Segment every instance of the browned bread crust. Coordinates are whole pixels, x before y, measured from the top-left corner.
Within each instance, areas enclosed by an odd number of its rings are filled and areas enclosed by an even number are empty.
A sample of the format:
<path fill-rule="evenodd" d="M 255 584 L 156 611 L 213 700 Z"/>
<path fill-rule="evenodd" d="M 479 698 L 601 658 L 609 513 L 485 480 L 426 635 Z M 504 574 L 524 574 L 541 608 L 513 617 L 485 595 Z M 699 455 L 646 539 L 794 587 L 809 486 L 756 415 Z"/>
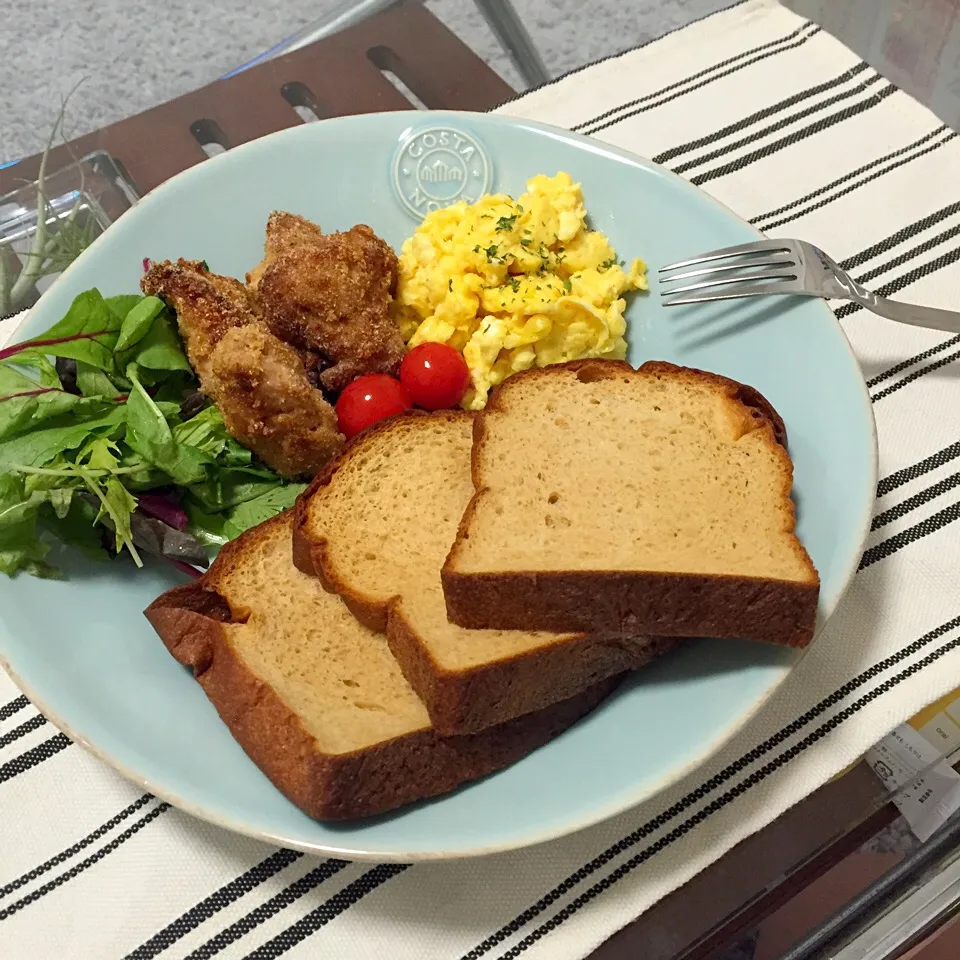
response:
<path fill-rule="evenodd" d="M 250 671 L 232 647 L 225 624 L 243 622 L 250 613 L 234 601 L 233 608 L 217 590 L 217 582 L 230 564 L 243 564 L 246 550 L 273 525 L 284 520 L 283 514 L 226 545 L 202 580 L 166 591 L 144 613 L 176 660 L 194 670 L 194 675 L 241 747 L 284 795 L 307 814 L 321 820 L 351 819 L 385 812 L 414 801 L 446 793 L 461 784 L 507 766 L 559 734 L 601 702 L 619 684 L 620 677 L 610 679 L 548 709 L 490 729 L 476 736 L 440 737 L 434 730 L 424 729 L 353 752 L 333 755 L 324 753 L 296 716 L 271 688 Z"/>
<path fill-rule="evenodd" d="M 568 698 L 608 677 L 644 666 L 676 645 L 671 637 L 612 637 L 607 639 L 567 634 L 556 643 L 506 659 L 491 662 L 469 671 L 449 672 L 436 663 L 426 645 L 406 621 L 394 598 L 389 603 L 378 603 L 352 590 L 324 562 L 324 541 L 312 542 L 304 533 L 300 521 L 294 527 L 294 561 L 299 570 L 316 575 L 325 588 L 340 595 L 351 612 L 364 624 L 386 634 L 387 642 L 404 675 L 428 709 L 434 728 L 446 735 L 473 734 L 532 711 L 541 710 L 560 699 Z"/>
<path fill-rule="evenodd" d="M 674 646 L 674 638 L 597 636 L 559 632 L 555 642 L 505 658 L 493 660 L 468 670 L 450 671 L 435 660 L 425 639 L 419 635 L 404 615 L 402 597 L 371 596 L 357 589 L 331 560 L 326 539 L 309 525 L 307 504 L 331 482 L 342 464 L 353 455 L 360 455 L 376 435 L 395 430 L 403 420 L 424 417 L 461 421 L 474 415 L 459 410 L 433 413 L 413 412 L 375 424 L 349 444 L 343 455 L 316 477 L 294 507 L 293 556 L 297 569 L 317 577 L 326 589 L 339 595 L 358 621 L 384 634 L 404 676 L 426 706 L 435 729 L 446 735 L 473 733 L 570 697 L 607 677 L 644 666 Z"/>
<path fill-rule="evenodd" d="M 551 377 L 564 370 L 576 372 L 587 381 L 650 375 L 680 377 L 718 387 L 755 422 L 755 428 L 769 433 L 769 442 L 787 448 L 785 424 L 770 403 L 755 389 L 720 375 L 659 361 L 649 361 L 636 370 L 624 361 L 581 360 L 518 373 L 492 391 L 486 408 L 474 421 L 473 474 L 476 493 L 464 514 L 458 533 L 441 575 L 450 620 L 465 627 L 626 634 L 654 634 L 666 637 L 697 636 L 759 639 L 802 649 L 811 642 L 815 630 L 820 578 L 801 543 L 794 536 L 796 553 L 804 558 L 809 570 L 808 582 L 730 576 L 606 570 L 473 572 L 465 575 L 456 569 L 455 559 L 486 486 L 481 459 L 488 413 L 505 410 L 503 394 L 520 377 L 529 379 Z M 792 467 L 785 475 L 782 496 L 789 499 L 792 483 Z"/>
<path fill-rule="evenodd" d="M 450 620 L 468 628 L 547 630 L 573 629 L 586 631 L 611 630 L 655 632 L 663 637 L 718 637 L 756 639 L 802 649 L 810 643 L 815 629 L 818 586 L 774 581 L 750 581 L 724 576 L 685 576 L 680 582 L 674 574 L 604 572 L 519 572 L 465 575 L 445 570 L 443 581 Z"/>

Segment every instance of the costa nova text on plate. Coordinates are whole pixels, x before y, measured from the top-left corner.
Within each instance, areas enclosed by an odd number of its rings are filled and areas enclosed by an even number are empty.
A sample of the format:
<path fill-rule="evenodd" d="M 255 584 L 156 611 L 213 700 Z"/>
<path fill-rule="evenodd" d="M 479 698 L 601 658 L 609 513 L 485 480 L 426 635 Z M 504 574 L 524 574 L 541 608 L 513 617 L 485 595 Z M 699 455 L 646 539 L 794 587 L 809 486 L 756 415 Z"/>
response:
<path fill-rule="evenodd" d="M 492 176 L 492 166 L 487 151 L 475 136 L 451 127 L 433 127 L 412 132 L 404 136 L 396 152 L 393 167 L 393 182 L 398 198 L 406 210 L 418 219 L 439 208 L 461 200 L 472 203 L 490 190 Z"/>

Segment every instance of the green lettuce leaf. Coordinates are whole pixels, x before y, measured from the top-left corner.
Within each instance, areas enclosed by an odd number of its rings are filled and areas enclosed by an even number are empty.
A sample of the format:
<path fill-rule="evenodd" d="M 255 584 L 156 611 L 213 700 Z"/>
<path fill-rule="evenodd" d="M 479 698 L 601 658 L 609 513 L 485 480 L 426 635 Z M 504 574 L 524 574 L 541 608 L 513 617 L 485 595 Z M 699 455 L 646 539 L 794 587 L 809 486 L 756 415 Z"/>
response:
<path fill-rule="evenodd" d="M 185 485 L 200 482 L 207 477 L 207 468 L 214 460 L 194 447 L 178 443 L 174 437 L 163 408 L 150 397 L 140 381 L 136 364 L 131 364 L 127 369 L 127 375 L 133 384 L 127 403 L 127 429 L 126 440 L 130 447 L 146 461 L 164 472 L 177 484 Z M 170 413 L 176 416 L 176 405 L 165 405 Z"/>
<path fill-rule="evenodd" d="M 198 449 L 209 456 L 217 458 L 219 463 L 224 466 L 246 466 L 252 464 L 252 455 L 250 451 L 238 443 L 228 432 L 218 409 L 212 406 L 206 408 L 192 418 L 173 427 L 173 435 L 178 442 Z"/>
<path fill-rule="evenodd" d="M 190 518 L 189 531 L 204 544 L 218 546 L 292 505 L 305 485 L 286 483 L 229 434 L 219 411 L 212 405 L 185 422 L 179 414 L 184 397 L 197 390 L 197 380 L 185 356 L 174 313 L 158 299 L 133 295 L 104 298 L 94 289 L 77 296 L 64 317 L 47 332 L 0 360 L 0 572 L 56 575 L 46 555 L 51 537 L 99 560 L 109 556 L 102 537 L 111 535 L 118 551 L 126 550 L 140 563 L 132 533 L 143 520 L 137 512 L 137 496 L 146 491 L 175 491 Z M 51 357 L 75 359 L 78 396 L 64 390 Z"/>
<path fill-rule="evenodd" d="M 144 297 L 139 294 L 123 294 L 105 298 L 104 302 L 116 320 L 118 325 L 118 330 L 129 313 Z"/>
<path fill-rule="evenodd" d="M 188 501 L 185 506 L 189 519 L 188 531 L 206 546 L 219 547 L 228 542 L 229 538 L 223 531 L 228 518 L 226 513 L 213 513 L 203 510 L 197 503 Z"/>
<path fill-rule="evenodd" d="M 35 380 L 9 361 L 0 362 L 0 440 L 30 428 L 38 421 L 60 416 L 75 406 L 80 398 L 61 390 L 59 380 L 54 372 L 56 386 L 51 385 L 49 377 L 44 370 Z M 38 357 L 37 361 L 41 360 L 52 369 L 46 358 Z"/>
<path fill-rule="evenodd" d="M 229 539 L 233 539 L 248 529 L 268 519 L 293 506 L 300 493 L 306 489 L 306 484 L 290 483 L 275 488 L 256 497 L 239 504 L 228 511 L 223 529 L 224 535 Z"/>
<path fill-rule="evenodd" d="M 84 397 L 97 397 L 109 399 L 114 399 L 122 395 L 113 382 L 103 371 L 82 361 L 76 361 L 77 369 L 77 386 Z"/>
<path fill-rule="evenodd" d="M 80 550 L 87 558 L 101 561 L 109 559 L 109 555 L 104 548 L 100 532 L 103 528 L 97 525 L 98 510 L 84 498 L 72 497 L 68 511 L 65 515 L 59 516 L 52 507 L 41 506 L 38 516 L 39 526 L 55 538 L 68 546 Z"/>
<path fill-rule="evenodd" d="M 115 352 L 122 352 L 137 344 L 145 337 L 152 327 L 154 320 L 165 307 L 164 303 L 157 297 L 149 296 L 142 299 L 134 305 L 124 317 L 115 347 Z"/>
<path fill-rule="evenodd" d="M 122 320 L 108 305 L 96 288 L 79 294 L 74 300 L 65 316 L 41 336 L 27 343 L 36 344 L 35 348 L 37 354 L 81 360 L 107 372 L 115 372 L 114 351 Z M 18 359 L 23 358 L 23 353 L 18 353 Z M 62 342 L 46 343 L 51 340 Z"/>
<path fill-rule="evenodd" d="M 0 443 L 0 471 L 10 469 L 16 465 L 35 467 L 44 467 L 60 453 L 76 449 L 83 445 L 91 436 L 115 437 L 122 433 L 127 413 L 126 404 L 111 404 L 106 414 L 77 422 L 60 422 L 70 418 L 56 418 L 43 427 L 26 432 Z"/>
<path fill-rule="evenodd" d="M 148 332 L 132 349 L 125 352 L 118 360 L 125 367 L 126 363 L 134 362 L 141 368 L 152 371 L 180 371 L 191 373 L 192 369 L 184 353 L 176 328 L 175 321 L 167 311 L 163 311 L 155 318 Z"/>
<path fill-rule="evenodd" d="M 241 468 L 227 468 L 214 473 L 204 482 L 189 486 L 189 493 L 203 508 L 211 512 L 220 512 L 268 493 L 281 485 L 281 481 L 275 475 L 258 476 Z"/>
<path fill-rule="evenodd" d="M 43 577 L 56 576 L 56 571 L 45 560 L 50 545 L 40 541 L 37 534 L 37 516 L 40 508 L 48 499 L 48 491 L 37 490 L 27 494 L 21 477 L 4 474 L 0 474 L 0 571 L 10 576 L 24 572 Z"/>
<path fill-rule="evenodd" d="M 50 548 L 49 544 L 36 537 L 36 523 L 31 523 L 0 530 L 0 572 L 12 577 L 21 572 L 44 578 L 55 578 L 59 575 L 57 570 L 45 560 Z"/>

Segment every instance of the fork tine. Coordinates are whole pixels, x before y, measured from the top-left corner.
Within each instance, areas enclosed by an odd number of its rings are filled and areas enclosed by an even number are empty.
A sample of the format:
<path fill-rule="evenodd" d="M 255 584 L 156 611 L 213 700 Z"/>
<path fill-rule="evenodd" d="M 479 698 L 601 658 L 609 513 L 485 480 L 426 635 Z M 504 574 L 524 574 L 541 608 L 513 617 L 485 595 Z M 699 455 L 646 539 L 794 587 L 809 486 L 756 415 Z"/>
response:
<path fill-rule="evenodd" d="M 781 283 L 770 283 L 772 284 L 757 285 L 745 284 L 740 287 L 731 287 L 724 290 L 709 292 L 701 296 L 691 296 L 662 300 L 662 305 L 666 307 L 672 307 L 681 305 L 767 295 L 778 294 L 802 294 L 803 291 L 785 288 Z"/>
<path fill-rule="evenodd" d="M 788 281 L 797 279 L 796 273 L 780 273 L 763 272 L 753 276 L 738 276 L 703 282 L 696 283 L 661 291 L 661 297 L 667 297 L 683 293 L 688 293 L 737 284 L 741 284 L 743 289 L 752 289 L 750 281 L 756 280 L 773 281 Z"/>
<path fill-rule="evenodd" d="M 763 240 L 714 250 L 697 257 L 663 266 L 658 272 L 662 273 L 680 268 L 734 257 L 762 253 L 790 252 L 790 247 L 781 241 L 771 240 Z"/>
<path fill-rule="evenodd" d="M 739 262 L 732 264 L 724 264 L 713 266 L 709 266 L 703 269 L 688 271 L 666 277 L 661 277 L 659 281 L 661 285 L 670 283 L 689 278 L 735 270 L 743 271 L 753 269 L 778 266 L 785 267 L 796 267 L 796 261 L 787 258 L 764 260 L 749 260 L 745 262 Z"/>

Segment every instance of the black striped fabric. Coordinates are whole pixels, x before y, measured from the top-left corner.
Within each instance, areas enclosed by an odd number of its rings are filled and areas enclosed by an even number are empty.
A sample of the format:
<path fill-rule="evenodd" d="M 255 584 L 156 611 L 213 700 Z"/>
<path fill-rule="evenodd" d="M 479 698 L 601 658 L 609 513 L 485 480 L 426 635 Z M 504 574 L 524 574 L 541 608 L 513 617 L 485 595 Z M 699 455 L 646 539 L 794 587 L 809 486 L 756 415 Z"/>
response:
<path fill-rule="evenodd" d="M 129 954 L 127 960 L 148 960 L 163 953 L 193 930 L 301 858 L 303 854 L 295 851 L 280 849 L 235 879 L 224 885 L 183 914 Z"/>
<path fill-rule="evenodd" d="M 0 722 L 12 717 L 15 713 L 29 706 L 29 702 L 25 696 L 19 695 L 0 707 Z"/>
<path fill-rule="evenodd" d="M 611 109 L 589 120 L 571 126 L 572 130 L 592 135 L 661 106 L 670 103 L 765 60 L 801 46 L 818 33 L 819 29 L 815 24 L 807 23 L 788 34 L 783 40 L 768 43 L 685 78 L 644 97 L 633 100 Z"/>
<path fill-rule="evenodd" d="M 66 848 L 53 857 L 6 884 L 0 888 L 0 899 L 6 897 L 46 873 L 70 860 L 76 855 L 111 832 L 116 826 L 131 816 L 154 799 L 150 794 L 145 794 L 79 841 Z"/>
<path fill-rule="evenodd" d="M 33 768 L 71 746 L 71 742 L 64 733 L 59 733 L 42 743 L 23 752 L 4 762 L 0 762 L 0 784 L 26 773 Z"/>

